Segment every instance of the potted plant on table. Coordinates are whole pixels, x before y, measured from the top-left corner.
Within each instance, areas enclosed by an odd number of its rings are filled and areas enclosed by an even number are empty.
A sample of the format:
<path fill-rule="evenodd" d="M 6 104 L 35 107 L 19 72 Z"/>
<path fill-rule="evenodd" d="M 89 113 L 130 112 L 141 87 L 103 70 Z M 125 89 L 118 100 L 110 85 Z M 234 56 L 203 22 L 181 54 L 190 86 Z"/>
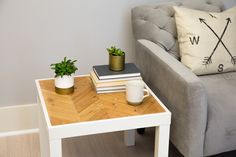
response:
<path fill-rule="evenodd" d="M 73 60 L 73 61 L 64 57 L 64 58 L 61 62 L 52 64 L 50 65 L 51 69 L 53 69 L 55 73 L 55 89 L 56 93 L 61 94 L 70 94 L 74 92 L 74 77 L 73 75 L 78 68 L 75 66 L 75 62 L 78 60 Z"/>
<path fill-rule="evenodd" d="M 107 48 L 107 50 L 109 54 L 109 69 L 113 71 L 120 71 L 124 70 L 125 66 L 125 52 L 120 49 L 115 47 L 116 46 L 112 46 L 109 48 Z"/>

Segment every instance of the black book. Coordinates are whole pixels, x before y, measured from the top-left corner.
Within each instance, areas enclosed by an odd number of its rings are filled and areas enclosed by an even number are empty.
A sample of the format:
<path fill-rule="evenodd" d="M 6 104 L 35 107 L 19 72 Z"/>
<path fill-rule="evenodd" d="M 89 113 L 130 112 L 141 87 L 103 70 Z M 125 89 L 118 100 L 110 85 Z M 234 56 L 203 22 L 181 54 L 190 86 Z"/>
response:
<path fill-rule="evenodd" d="M 109 79 L 126 78 L 132 77 L 136 77 L 141 76 L 140 70 L 137 68 L 135 64 L 131 63 L 126 63 L 125 65 L 125 69 L 122 71 L 113 71 L 109 69 L 109 65 L 99 65 L 93 66 L 93 69 L 98 78 L 98 79 L 102 80 Z"/>

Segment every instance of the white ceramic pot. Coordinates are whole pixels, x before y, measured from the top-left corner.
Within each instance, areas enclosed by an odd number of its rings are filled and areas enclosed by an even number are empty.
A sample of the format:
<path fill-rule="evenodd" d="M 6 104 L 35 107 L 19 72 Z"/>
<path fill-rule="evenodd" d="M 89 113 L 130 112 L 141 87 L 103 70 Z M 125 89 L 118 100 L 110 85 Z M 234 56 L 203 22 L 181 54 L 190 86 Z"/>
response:
<path fill-rule="evenodd" d="M 72 76 L 64 75 L 63 77 L 59 76 L 55 78 L 55 91 L 60 94 L 70 94 L 74 92 L 74 76 Z"/>
<path fill-rule="evenodd" d="M 74 77 L 72 76 L 64 75 L 63 77 L 59 76 L 55 78 L 55 86 L 59 88 L 70 88 L 74 86 Z"/>

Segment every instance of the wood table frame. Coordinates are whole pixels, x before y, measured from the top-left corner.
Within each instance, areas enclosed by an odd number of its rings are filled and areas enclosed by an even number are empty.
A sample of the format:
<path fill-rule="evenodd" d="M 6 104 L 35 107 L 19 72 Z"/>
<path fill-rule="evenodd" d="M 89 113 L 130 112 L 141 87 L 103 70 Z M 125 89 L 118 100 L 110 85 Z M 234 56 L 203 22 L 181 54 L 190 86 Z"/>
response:
<path fill-rule="evenodd" d="M 118 131 L 124 131 L 124 140 L 126 145 L 130 146 L 134 145 L 135 141 L 135 133 L 134 129 L 138 128 L 155 127 L 155 138 L 154 157 L 168 157 L 169 141 L 169 134 L 171 118 L 171 114 L 168 110 L 163 104 L 150 89 L 146 86 L 152 96 L 158 101 L 160 105 L 164 108 L 165 112 L 151 114 L 132 116 L 94 121 L 83 122 L 67 124 L 53 126 L 50 121 L 50 120 L 45 102 L 40 86 L 39 81 L 47 79 L 39 79 L 41 80 L 36 80 L 36 84 L 38 92 L 37 103 L 38 101 L 39 112 L 38 116 L 39 120 L 40 140 L 40 145 L 41 157 L 62 157 L 62 139 L 65 138 L 103 133 L 113 132 Z"/>

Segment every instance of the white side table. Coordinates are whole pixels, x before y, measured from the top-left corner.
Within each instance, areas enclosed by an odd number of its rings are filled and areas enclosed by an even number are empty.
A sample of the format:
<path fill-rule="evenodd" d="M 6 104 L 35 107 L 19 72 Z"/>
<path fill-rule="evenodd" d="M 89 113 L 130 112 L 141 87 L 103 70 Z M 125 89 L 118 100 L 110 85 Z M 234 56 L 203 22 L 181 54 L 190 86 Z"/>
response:
<path fill-rule="evenodd" d="M 168 110 L 149 88 L 151 96 L 147 97 L 141 105 L 135 106 L 128 105 L 126 101 L 124 92 L 104 94 L 96 94 L 89 76 L 80 76 L 75 78 L 75 92 L 71 95 L 59 95 L 54 92 L 54 79 L 48 79 L 36 80 L 36 82 L 38 93 L 39 117 L 40 139 L 40 143 L 41 157 L 62 157 L 62 146 L 61 142 L 63 138 L 112 132 L 124 130 L 125 144 L 129 146 L 134 145 L 135 139 L 134 137 L 135 133 L 134 129 L 149 127 L 156 127 L 155 146 L 154 157 L 168 157 L 169 139 L 169 133 L 171 118 L 171 114 Z"/>

